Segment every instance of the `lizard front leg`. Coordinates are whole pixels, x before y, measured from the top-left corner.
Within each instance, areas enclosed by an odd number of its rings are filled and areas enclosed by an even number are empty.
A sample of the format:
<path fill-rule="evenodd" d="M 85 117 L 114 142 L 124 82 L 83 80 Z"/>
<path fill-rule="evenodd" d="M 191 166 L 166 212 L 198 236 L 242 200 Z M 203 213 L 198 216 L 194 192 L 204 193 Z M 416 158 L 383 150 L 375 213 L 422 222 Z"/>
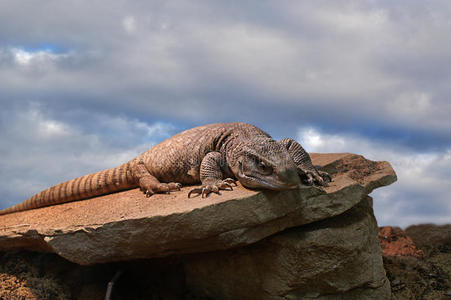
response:
<path fill-rule="evenodd" d="M 142 161 L 137 162 L 132 168 L 132 172 L 133 176 L 138 183 L 140 188 L 145 194 L 148 198 L 155 193 L 168 193 L 171 191 L 180 190 L 182 184 L 173 182 L 167 183 L 162 183 L 154 176 L 150 174 L 145 165 Z"/>
<path fill-rule="evenodd" d="M 233 189 L 231 184 L 235 184 L 236 187 L 236 182 L 234 179 L 230 178 L 223 179 L 224 175 L 223 171 L 226 164 L 226 162 L 222 154 L 218 152 L 209 152 L 202 160 L 200 168 L 200 179 L 202 183 L 202 187 L 193 189 L 188 193 L 188 199 L 192 193 L 199 194 L 203 197 L 205 197 L 212 192 L 220 194 L 219 190 L 231 190 Z"/>
<path fill-rule="evenodd" d="M 285 147 L 291 156 L 298 169 L 298 172 L 303 182 L 309 185 L 316 184 L 320 186 L 328 186 L 328 182 L 332 181 L 332 177 L 326 172 L 321 171 L 316 169 L 313 165 L 312 161 L 309 155 L 305 150 L 299 143 L 294 140 L 290 138 L 285 138 L 277 142 Z"/>

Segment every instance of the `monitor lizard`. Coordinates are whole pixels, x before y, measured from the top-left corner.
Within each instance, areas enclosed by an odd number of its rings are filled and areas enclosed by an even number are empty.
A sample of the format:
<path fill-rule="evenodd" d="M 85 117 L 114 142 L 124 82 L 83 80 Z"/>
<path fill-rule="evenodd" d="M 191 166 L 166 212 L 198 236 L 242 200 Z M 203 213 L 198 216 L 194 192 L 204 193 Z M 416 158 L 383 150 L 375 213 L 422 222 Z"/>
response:
<path fill-rule="evenodd" d="M 192 188 L 187 196 L 196 195 L 207 196 L 211 193 L 220 194 L 220 190 L 232 190 L 237 180 L 245 187 L 255 189 L 285 190 L 297 188 L 300 184 L 326 186 L 332 179 L 330 175 L 313 166 L 310 156 L 298 142 L 289 138 L 276 141 L 268 134 L 254 125 L 240 122 L 211 124 L 193 128 L 177 134 L 144 152 L 133 159 L 117 167 L 100 171 L 73 179 L 56 185 L 38 193 L 23 202 L 9 208 L 0 210 L 0 215 L 43 207 L 102 195 L 138 187 L 149 197 L 155 193 L 168 193 L 172 191 L 180 190 L 181 186 L 202 183 L 201 187 Z"/>

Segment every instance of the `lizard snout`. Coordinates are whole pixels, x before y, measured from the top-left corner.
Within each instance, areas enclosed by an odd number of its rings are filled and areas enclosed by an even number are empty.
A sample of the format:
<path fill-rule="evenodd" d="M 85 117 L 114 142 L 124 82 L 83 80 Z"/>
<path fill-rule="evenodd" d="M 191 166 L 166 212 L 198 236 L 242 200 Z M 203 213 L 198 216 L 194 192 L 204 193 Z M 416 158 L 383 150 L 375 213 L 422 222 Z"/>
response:
<path fill-rule="evenodd" d="M 278 174 L 279 180 L 283 183 L 284 187 L 288 188 L 288 189 L 292 188 L 296 188 L 301 182 L 298 174 L 296 169 L 290 168 L 285 168 L 278 172 Z"/>

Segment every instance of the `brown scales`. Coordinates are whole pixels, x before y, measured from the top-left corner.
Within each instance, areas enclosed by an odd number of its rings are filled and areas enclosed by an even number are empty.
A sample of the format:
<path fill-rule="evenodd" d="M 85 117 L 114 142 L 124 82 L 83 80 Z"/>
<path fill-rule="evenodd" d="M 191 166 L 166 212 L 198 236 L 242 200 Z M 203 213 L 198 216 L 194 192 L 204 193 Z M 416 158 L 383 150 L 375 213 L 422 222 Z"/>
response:
<path fill-rule="evenodd" d="M 181 184 L 193 184 L 201 182 L 203 187 L 191 190 L 189 194 L 201 194 L 203 198 L 212 192 L 220 194 L 220 190 L 232 189 L 231 185 L 238 179 L 245 187 L 278 190 L 294 189 L 301 183 L 322 186 L 332 179 L 328 174 L 315 169 L 308 154 L 299 143 L 291 139 L 284 139 L 278 142 L 272 139 L 267 133 L 252 125 L 238 122 L 212 124 L 198 127 L 184 131 L 155 146 L 128 162 L 118 167 L 97 172 L 64 182 L 51 187 L 12 207 L 0 211 L 0 215 L 78 200 L 84 199 L 138 187 L 148 196 L 157 193 L 167 193 L 171 191 L 180 190 Z"/>

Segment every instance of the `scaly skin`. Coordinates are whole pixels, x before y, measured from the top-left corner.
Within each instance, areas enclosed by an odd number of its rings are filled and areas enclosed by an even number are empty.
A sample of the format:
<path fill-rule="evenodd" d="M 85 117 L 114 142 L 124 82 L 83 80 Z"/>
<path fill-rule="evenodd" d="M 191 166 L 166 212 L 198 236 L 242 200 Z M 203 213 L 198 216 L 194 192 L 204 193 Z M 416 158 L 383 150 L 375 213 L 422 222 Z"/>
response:
<path fill-rule="evenodd" d="M 118 167 L 97 172 L 64 182 L 45 190 L 14 206 L 0 211 L 0 215 L 89 198 L 110 193 L 140 187 L 147 197 L 157 193 L 168 193 L 175 190 L 180 190 L 182 184 L 195 184 L 201 182 L 203 187 L 192 189 L 187 196 L 194 194 L 201 194 L 203 198 L 212 192 L 217 193 L 221 190 L 230 190 L 237 179 L 244 186 L 250 188 L 278 190 L 294 189 L 302 183 L 310 185 L 325 186 L 332 179 L 327 173 L 316 170 L 308 154 L 299 143 L 291 139 L 275 141 L 267 133 L 252 125 L 238 122 L 239 123 L 221 123 L 202 126 L 184 131 L 155 146 L 128 162 Z"/>

